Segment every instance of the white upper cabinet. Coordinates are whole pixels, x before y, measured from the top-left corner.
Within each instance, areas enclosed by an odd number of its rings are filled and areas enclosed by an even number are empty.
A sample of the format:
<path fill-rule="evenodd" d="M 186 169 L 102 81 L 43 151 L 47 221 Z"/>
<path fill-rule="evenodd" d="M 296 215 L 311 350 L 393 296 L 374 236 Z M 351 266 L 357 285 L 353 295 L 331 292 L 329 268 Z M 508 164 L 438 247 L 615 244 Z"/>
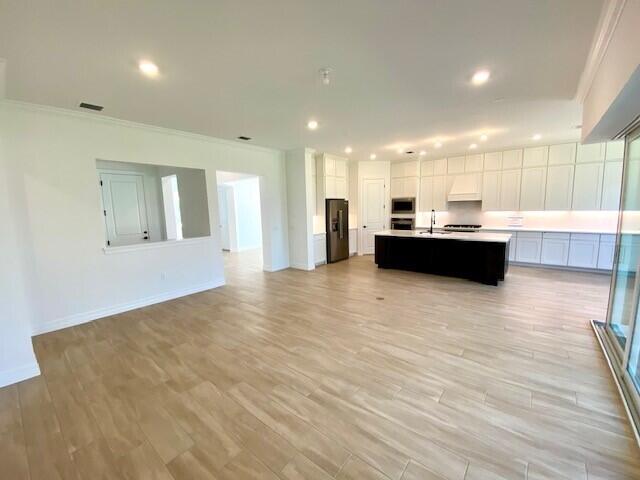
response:
<path fill-rule="evenodd" d="M 500 210 L 500 189 L 502 173 L 498 171 L 491 171 L 483 173 L 482 192 L 482 210 L 487 211 L 495 211 Z"/>
<path fill-rule="evenodd" d="M 347 162 L 344 160 L 335 159 L 335 176 L 338 177 L 346 177 L 347 175 Z"/>
<path fill-rule="evenodd" d="M 325 198 L 340 198 L 337 196 L 336 181 L 336 177 L 334 176 L 329 176 L 325 177 Z"/>
<path fill-rule="evenodd" d="M 575 168 L 574 185 L 572 201 L 572 210 L 600 210 L 603 176 L 603 171 L 604 163 L 586 163 L 584 164 L 577 164 Z"/>
<path fill-rule="evenodd" d="M 522 170 L 519 169 L 515 170 L 506 170 L 502 172 L 500 187 L 500 210 L 505 211 L 515 211 L 519 210 L 521 176 Z"/>
<path fill-rule="evenodd" d="M 405 162 L 395 162 L 391 164 L 391 178 L 410 177 L 418 177 L 418 161 L 407 161 Z"/>
<path fill-rule="evenodd" d="M 522 157 L 523 151 L 520 149 L 514 150 L 504 151 L 502 157 L 502 168 L 505 170 L 520 168 L 522 167 Z"/>
<path fill-rule="evenodd" d="M 606 145 L 606 150 L 605 161 L 612 161 L 623 160 L 624 156 L 624 140 L 619 141 L 608 142 Z"/>
<path fill-rule="evenodd" d="M 544 167 L 535 167 L 531 168 L 523 168 L 521 180 L 520 202 L 519 209 L 523 211 L 539 211 L 544 210 L 545 200 L 546 179 L 547 169 Z"/>
<path fill-rule="evenodd" d="M 494 152 L 490 153 L 486 153 L 484 156 L 484 171 L 498 171 L 502 170 L 503 156 L 502 152 Z"/>
<path fill-rule="evenodd" d="M 601 210 L 618 210 L 620 202 L 622 177 L 623 171 L 623 161 L 612 161 L 605 163 L 604 167 L 603 182 L 602 199 Z"/>
<path fill-rule="evenodd" d="M 554 165 L 548 167 L 547 176 L 547 181 L 545 199 L 545 210 L 570 210 L 572 198 L 574 177 L 574 165 Z"/>
<path fill-rule="evenodd" d="M 434 174 L 434 160 L 425 160 L 421 162 L 421 176 L 433 176 Z"/>
<path fill-rule="evenodd" d="M 342 176 L 344 177 L 335 177 L 335 197 L 337 198 L 341 198 L 348 199 L 347 184 L 346 177 Z"/>
<path fill-rule="evenodd" d="M 391 177 L 394 178 L 399 178 L 404 176 L 403 173 L 404 169 L 402 163 L 401 163 L 393 162 L 395 163 L 391 163 Z"/>
<path fill-rule="evenodd" d="M 568 144 L 553 145 L 549 147 L 549 153 L 548 164 L 549 166 L 556 165 L 574 164 L 576 160 L 576 143 L 566 143 Z"/>
<path fill-rule="evenodd" d="M 420 179 L 420 182 L 419 211 L 427 212 L 433 209 L 433 191 L 434 177 L 429 177 L 425 176 Z"/>
<path fill-rule="evenodd" d="M 403 197 L 412 197 L 414 198 L 418 196 L 418 177 L 404 177 L 403 180 Z"/>
<path fill-rule="evenodd" d="M 604 161 L 605 153 L 605 144 L 601 143 L 594 144 L 582 144 L 578 145 L 576 163 L 585 163 L 600 162 Z"/>
<path fill-rule="evenodd" d="M 439 211 L 447 211 L 447 197 L 448 193 L 446 181 L 446 176 L 433 176 L 433 198 L 432 209 Z"/>
<path fill-rule="evenodd" d="M 404 183 L 403 178 L 392 178 L 391 180 L 390 193 L 392 198 L 400 198 L 404 197 Z"/>
<path fill-rule="evenodd" d="M 331 176 L 335 176 L 336 174 L 336 163 L 335 159 L 325 156 L 324 161 L 324 171 L 325 175 Z"/>
<path fill-rule="evenodd" d="M 549 152 L 549 146 L 542 146 L 540 147 L 530 147 L 524 149 L 523 162 L 523 168 L 534 167 L 543 167 L 547 165 Z"/>
<path fill-rule="evenodd" d="M 465 173 L 478 173 L 483 171 L 483 159 L 484 155 L 480 154 L 476 154 L 474 155 L 467 155 L 465 158 Z"/>
<path fill-rule="evenodd" d="M 451 157 L 447 159 L 447 172 L 449 175 L 454 174 L 461 174 L 465 172 L 465 156 L 460 156 L 458 157 Z"/>
<path fill-rule="evenodd" d="M 434 175 L 446 175 L 447 173 L 447 159 L 438 159 L 434 160 Z"/>
<path fill-rule="evenodd" d="M 417 177 L 419 174 L 418 168 L 419 164 L 417 160 L 415 161 L 404 162 L 402 163 L 403 167 L 403 176 L 406 177 Z"/>

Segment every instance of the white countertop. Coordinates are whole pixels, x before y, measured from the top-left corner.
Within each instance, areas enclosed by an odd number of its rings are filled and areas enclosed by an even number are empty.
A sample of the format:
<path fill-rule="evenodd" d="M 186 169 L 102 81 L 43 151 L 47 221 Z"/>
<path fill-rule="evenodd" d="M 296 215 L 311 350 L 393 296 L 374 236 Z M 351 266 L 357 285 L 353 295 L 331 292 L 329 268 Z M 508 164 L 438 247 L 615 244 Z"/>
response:
<path fill-rule="evenodd" d="M 506 243 L 511 239 L 512 235 L 508 234 L 480 232 L 442 232 L 437 230 L 432 234 L 424 230 L 386 230 L 374 233 L 378 236 L 410 237 L 417 238 L 450 240 L 473 241 Z"/>

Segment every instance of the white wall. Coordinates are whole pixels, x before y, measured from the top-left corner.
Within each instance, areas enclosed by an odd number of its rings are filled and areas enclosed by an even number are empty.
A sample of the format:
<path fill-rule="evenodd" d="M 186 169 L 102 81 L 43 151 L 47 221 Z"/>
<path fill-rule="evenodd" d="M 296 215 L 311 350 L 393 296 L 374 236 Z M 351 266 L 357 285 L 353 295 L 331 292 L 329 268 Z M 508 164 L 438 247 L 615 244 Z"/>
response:
<path fill-rule="evenodd" d="M 236 241 L 235 243 L 236 249 L 238 251 L 260 248 L 262 244 L 259 177 L 255 177 L 231 183 L 234 199 Z"/>
<path fill-rule="evenodd" d="M 110 119 L 96 115 L 72 112 L 5 101 L 0 103 L 0 139 L 3 143 L 7 168 L 13 178 L 12 185 L 20 193 L 12 209 L 20 213 L 16 220 L 18 231 L 23 232 L 18 253 L 14 247 L 8 250 L 9 254 L 23 253 L 28 260 L 25 272 L 28 312 L 21 310 L 20 316 L 28 316 L 33 332 L 44 332 L 218 285 L 224 282 L 223 266 L 218 229 L 211 237 L 144 245 L 143 249 L 130 248 L 123 253 L 104 255 L 104 224 L 100 209 L 100 194 L 96 180 L 95 161 L 99 159 L 199 168 L 206 170 L 210 225 L 217 225 L 216 170 L 233 170 L 262 176 L 261 199 L 263 213 L 264 264 L 265 270 L 278 270 L 288 266 L 284 165 L 282 152 Z M 4 339 L 14 329 L 12 323 L 0 335 Z"/>
<path fill-rule="evenodd" d="M 4 152 L 4 139 L 0 137 L 0 262 L 1 266 L 0 271 L 0 387 L 40 374 L 32 346 L 30 320 L 32 316 L 29 301 L 29 295 L 32 291 L 32 286 L 27 283 L 26 272 L 30 270 L 28 253 L 29 249 L 29 239 L 25 237 L 26 231 L 23 224 L 17 222 L 24 212 L 19 208 L 24 191 L 13 172 L 9 171 Z"/>
<path fill-rule="evenodd" d="M 292 267 L 304 270 L 311 270 L 315 268 L 313 238 L 316 195 L 316 180 L 315 151 L 310 149 L 299 149 L 286 152 L 287 195 L 289 238 L 289 245 Z"/>
<path fill-rule="evenodd" d="M 583 109 L 582 140 L 589 143 L 611 139 L 631 122 L 638 114 L 640 110 L 640 43 L 640 1 L 636 0 L 622 2 L 618 1 L 605 3 L 602 21 L 611 23 L 618 19 L 605 52 L 601 57 L 584 101 Z M 608 8 L 615 8 L 620 3 L 624 4 L 619 16 L 613 14 L 610 18 L 606 17 Z"/>

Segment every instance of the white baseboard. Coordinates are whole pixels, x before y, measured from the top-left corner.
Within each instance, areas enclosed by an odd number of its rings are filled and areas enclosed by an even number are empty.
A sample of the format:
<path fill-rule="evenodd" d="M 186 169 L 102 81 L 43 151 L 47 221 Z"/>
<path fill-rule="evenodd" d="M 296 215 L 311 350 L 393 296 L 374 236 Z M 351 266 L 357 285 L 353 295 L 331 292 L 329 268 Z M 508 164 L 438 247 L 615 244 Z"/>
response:
<path fill-rule="evenodd" d="M 308 271 L 314 270 L 315 266 L 310 266 L 305 263 L 292 263 L 290 266 L 290 268 L 297 269 L 301 270 Z"/>
<path fill-rule="evenodd" d="M 34 361 L 19 367 L 7 370 L 0 371 L 0 388 L 9 385 L 34 377 L 40 375 L 40 371 L 38 363 L 34 359 Z"/>
<path fill-rule="evenodd" d="M 65 328 L 74 326 L 101 318 L 117 314 L 174 299 L 207 290 L 219 287 L 225 284 L 224 279 L 219 279 L 192 287 L 166 292 L 160 294 L 147 297 L 132 302 L 96 309 L 91 311 L 79 313 L 45 322 L 41 324 L 34 326 L 33 335 L 38 335 Z"/>

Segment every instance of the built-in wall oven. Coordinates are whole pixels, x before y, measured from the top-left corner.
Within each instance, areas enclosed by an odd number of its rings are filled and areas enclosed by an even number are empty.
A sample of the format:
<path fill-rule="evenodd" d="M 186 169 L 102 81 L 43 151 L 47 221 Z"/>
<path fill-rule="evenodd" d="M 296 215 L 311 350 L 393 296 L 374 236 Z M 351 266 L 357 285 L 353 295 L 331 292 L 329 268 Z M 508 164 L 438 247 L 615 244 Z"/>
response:
<path fill-rule="evenodd" d="M 392 217 L 390 224 L 392 230 L 414 230 L 415 220 L 414 218 L 410 218 L 404 217 L 405 218 Z"/>
<path fill-rule="evenodd" d="M 394 214 L 415 214 L 415 197 L 407 197 L 403 198 L 392 198 L 391 213 Z"/>

